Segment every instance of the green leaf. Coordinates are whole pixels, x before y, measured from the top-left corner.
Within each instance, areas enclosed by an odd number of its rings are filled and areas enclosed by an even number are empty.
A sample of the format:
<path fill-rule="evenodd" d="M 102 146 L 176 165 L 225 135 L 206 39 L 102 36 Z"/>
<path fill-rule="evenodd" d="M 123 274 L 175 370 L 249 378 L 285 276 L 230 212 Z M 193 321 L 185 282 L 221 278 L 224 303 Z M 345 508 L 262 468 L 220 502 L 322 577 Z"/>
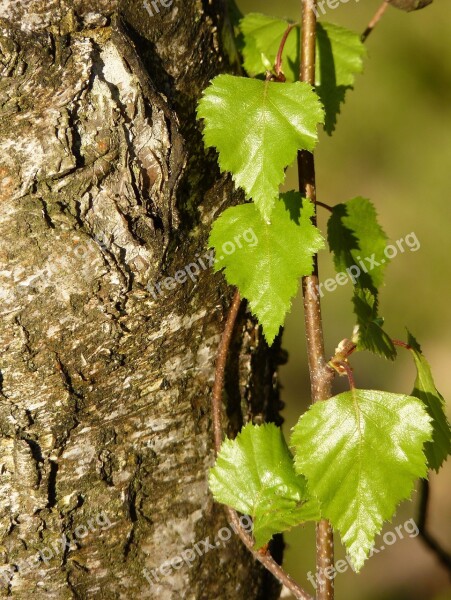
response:
<path fill-rule="evenodd" d="M 385 233 L 377 221 L 377 213 L 372 203 L 367 199 L 359 197 L 334 206 L 332 214 L 328 222 L 328 240 L 330 249 L 334 256 L 334 262 L 337 273 L 351 269 L 356 279 L 355 286 L 376 290 L 382 285 L 384 278 L 384 273 L 389 261 L 385 254 L 388 239 Z"/>
<path fill-rule="evenodd" d="M 198 117 L 205 119 L 204 138 L 206 147 L 216 147 L 219 153 L 219 164 L 222 171 L 229 171 L 237 185 L 244 189 L 248 198 L 254 200 L 265 220 L 269 221 L 274 204 L 278 197 L 279 186 L 284 180 L 286 167 L 294 161 L 299 150 L 313 150 L 317 140 L 317 124 L 323 122 L 324 114 L 319 99 L 307 83 L 284 84 L 219 74 L 204 92 L 198 106 Z"/>
<path fill-rule="evenodd" d="M 397 353 L 390 337 L 382 328 L 384 320 L 378 314 L 378 289 L 383 283 L 385 270 L 389 261 L 385 254 L 388 237 L 378 223 L 375 208 L 369 200 L 357 197 L 343 204 L 336 205 L 328 222 L 328 243 L 334 258 L 334 263 L 337 273 L 347 272 L 355 287 L 353 301 L 358 328 L 355 334 L 358 350 L 369 350 L 390 360 L 395 360 Z"/>
<path fill-rule="evenodd" d="M 357 350 L 367 350 L 390 360 L 395 360 L 397 353 L 390 336 L 384 331 L 383 327 L 384 319 L 378 316 L 378 303 L 377 296 L 367 289 L 356 288 L 353 296 L 354 311 L 357 317 L 357 326 L 354 331 L 353 340 L 357 345 Z"/>
<path fill-rule="evenodd" d="M 424 443 L 431 439 L 432 431 L 429 418 L 420 400 L 409 396 L 371 390 L 356 390 L 340 394 L 329 400 L 315 404 L 301 418 L 294 428 L 290 445 L 295 447 L 295 464 L 297 472 L 306 476 L 309 489 L 319 500 L 323 517 L 329 519 L 333 527 L 339 532 L 356 570 L 360 570 L 371 549 L 376 535 L 381 531 L 384 521 L 391 519 L 399 502 L 410 497 L 416 478 L 427 476 L 427 467 L 423 447 Z"/>
<path fill-rule="evenodd" d="M 423 402 L 428 413 L 432 419 L 433 432 L 432 441 L 427 443 L 425 447 L 425 451 L 429 467 L 438 472 L 443 463 L 451 452 L 451 440 L 450 427 L 445 412 L 445 403 L 443 398 L 436 388 L 429 363 L 422 354 L 421 348 L 413 335 L 408 332 L 408 344 L 412 347 L 411 350 L 417 370 L 417 375 L 412 395 L 418 398 Z"/>
<path fill-rule="evenodd" d="M 315 84 L 326 111 L 325 129 L 330 135 L 334 129 L 337 115 L 346 93 L 354 85 L 355 75 L 363 71 L 363 59 L 367 51 L 358 34 L 339 26 L 327 23 L 317 23 L 317 58 Z M 244 37 L 244 66 L 250 77 L 264 74 L 270 65 L 274 65 L 282 37 L 290 22 L 286 20 L 270 17 L 257 13 L 250 13 L 241 20 L 240 27 Z M 288 36 L 282 59 L 282 69 L 288 81 L 297 81 L 299 76 L 300 29 L 298 25 Z"/>
<path fill-rule="evenodd" d="M 289 192 L 282 195 L 277 202 L 273 211 L 271 224 L 266 224 L 253 203 L 229 208 L 223 212 L 213 225 L 208 244 L 216 250 L 215 270 L 225 269 L 224 273 L 229 284 L 237 286 L 242 296 L 248 300 L 250 308 L 262 326 L 267 341 L 271 345 L 291 306 L 291 301 L 298 289 L 300 277 L 311 274 L 313 267 L 313 255 L 325 245 L 319 230 L 310 222 L 314 209 L 312 203 L 302 199 L 299 193 Z M 231 242 L 235 251 L 230 254 Z"/>
<path fill-rule="evenodd" d="M 268 16 L 258 13 L 249 13 L 240 21 L 240 28 L 244 37 L 244 46 L 243 51 L 244 61 L 243 65 L 247 73 L 251 76 L 263 75 L 267 71 L 266 66 L 268 62 L 273 68 L 283 34 L 291 22 L 286 20 Z M 282 62 L 282 69 L 288 81 L 293 82 L 299 80 L 299 62 L 300 30 L 297 26 L 289 35 L 286 42 Z"/>
<path fill-rule="evenodd" d="M 366 49 L 361 40 L 360 35 L 343 27 L 330 23 L 322 22 L 317 24 L 318 57 L 317 62 L 317 84 L 323 85 L 333 83 L 337 85 L 346 87 L 354 85 L 355 79 L 355 75 L 363 72 L 363 59 L 366 54 Z"/>
<path fill-rule="evenodd" d="M 366 50 L 359 34 L 333 24 L 323 22 L 317 24 L 317 52 L 316 75 L 316 88 L 325 108 L 326 116 L 324 128 L 329 135 L 333 132 L 336 124 L 337 116 L 340 112 L 340 106 L 344 102 L 346 91 L 352 90 L 355 80 L 355 75 L 363 72 L 363 59 L 366 54 Z"/>
<path fill-rule="evenodd" d="M 306 481 L 304 477 L 297 475 L 294 469 L 293 459 L 280 429 L 271 423 L 258 426 L 249 424 L 244 427 L 235 440 L 228 439 L 224 441 L 214 467 L 210 470 L 209 485 L 216 501 L 232 507 L 244 514 L 252 516 L 254 520 L 253 532 L 257 548 L 264 546 L 275 533 L 279 533 L 308 520 L 318 520 L 320 516 L 317 500 L 308 498 Z"/>

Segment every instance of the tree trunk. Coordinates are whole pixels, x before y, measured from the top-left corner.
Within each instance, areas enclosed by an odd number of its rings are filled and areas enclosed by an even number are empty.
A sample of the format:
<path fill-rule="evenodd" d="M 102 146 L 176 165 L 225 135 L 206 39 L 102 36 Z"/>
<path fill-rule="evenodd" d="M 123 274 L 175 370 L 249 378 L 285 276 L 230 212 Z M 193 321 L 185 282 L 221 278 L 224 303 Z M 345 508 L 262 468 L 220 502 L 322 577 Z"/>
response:
<path fill-rule="evenodd" d="M 1 283 L 0 330 L 0 597 L 44 599 L 101 598 L 276 599 L 279 590 L 232 533 L 229 541 L 223 508 L 214 504 L 207 485 L 207 472 L 213 461 L 210 404 L 216 350 L 230 297 L 221 275 L 213 275 L 206 243 L 212 221 L 227 206 L 240 201 L 228 178 L 218 174 L 214 153 L 205 154 L 195 116 L 195 103 L 213 75 L 231 66 L 224 52 L 225 6 L 220 0 L 160 0 L 154 3 L 99 0 L 0 0 L 0 279 Z M 279 402 L 275 370 L 281 351 L 268 349 L 252 319 L 242 307 L 228 367 L 226 392 L 229 436 L 247 420 L 278 419 Z"/>

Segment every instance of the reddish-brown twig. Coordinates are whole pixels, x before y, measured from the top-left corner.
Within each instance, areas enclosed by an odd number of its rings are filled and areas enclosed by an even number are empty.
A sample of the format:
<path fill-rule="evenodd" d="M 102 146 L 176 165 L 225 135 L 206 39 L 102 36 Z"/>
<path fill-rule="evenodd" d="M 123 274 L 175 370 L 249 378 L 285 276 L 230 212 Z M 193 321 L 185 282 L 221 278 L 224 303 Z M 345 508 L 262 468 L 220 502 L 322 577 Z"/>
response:
<path fill-rule="evenodd" d="M 212 413 L 215 453 L 218 454 L 222 443 L 222 395 L 224 387 L 224 381 L 227 358 L 229 348 L 236 320 L 241 303 L 239 291 L 237 290 L 233 298 L 227 317 L 220 343 L 218 348 L 216 365 L 215 376 L 212 394 Z"/>
<path fill-rule="evenodd" d="M 322 320 L 320 300 L 317 293 L 318 285 L 318 276 L 317 257 L 315 256 L 315 266 L 313 274 L 303 279 L 304 313 L 312 397 L 312 401 L 316 402 L 330 398 L 332 394 L 331 387 L 333 371 L 327 364 L 324 346 Z M 315 85 L 316 45 L 316 0 L 302 0 L 302 26 L 300 80 Z M 317 574 L 322 575 L 334 566 L 334 551 L 333 530 L 328 521 L 322 520 L 317 524 L 316 535 L 316 564 Z M 312 201 L 315 205 L 315 215 L 312 222 L 316 225 L 316 189 L 314 157 L 310 152 L 301 151 L 298 155 L 299 189 L 302 196 Z M 318 576 L 316 595 L 317 600 L 334 600 L 334 586 L 333 579 Z"/>
<path fill-rule="evenodd" d="M 252 537 L 242 528 L 236 511 L 229 507 L 226 507 L 230 522 L 240 538 L 255 558 L 285 586 L 290 590 L 294 597 L 298 600 L 313 600 L 313 598 L 298 585 L 285 571 L 280 565 L 278 565 L 269 553 L 263 553 L 253 550 L 254 543 Z"/>
<path fill-rule="evenodd" d="M 224 387 L 224 379 L 228 353 L 236 320 L 241 303 L 240 293 L 236 290 L 228 314 L 218 350 L 212 398 L 212 415 L 215 453 L 219 453 L 222 441 L 222 395 Z M 284 570 L 272 557 L 267 551 L 263 553 L 255 550 L 253 538 L 242 528 L 237 512 L 232 508 L 226 505 L 226 510 L 231 524 L 239 537 L 254 557 L 284 585 L 289 589 L 297 600 L 313 600 Z"/>

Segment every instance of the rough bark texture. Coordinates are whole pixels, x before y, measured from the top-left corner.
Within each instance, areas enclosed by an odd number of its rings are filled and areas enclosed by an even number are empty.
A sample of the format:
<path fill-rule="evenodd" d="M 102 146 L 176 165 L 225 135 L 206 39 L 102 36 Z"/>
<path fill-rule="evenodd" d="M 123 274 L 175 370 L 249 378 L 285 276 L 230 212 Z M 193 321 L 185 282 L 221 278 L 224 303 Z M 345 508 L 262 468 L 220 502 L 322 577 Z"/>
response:
<path fill-rule="evenodd" d="M 208 537 L 215 543 L 225 515 L 208 494 L 206 473 L 213 460 L 209 403 L 217 344 L 230 296 L 221 276 L 198 266 L 196 276 L 159 295 L 152 286 L 203 256 L 212 221 L 224 207 L 239 201 L 228 179 L 218 174 L 214 155 L 205 156 L 194 114 L 195 103 L 210 78 L 228 66 L 222 49 L 223 7 L 222 1 L 178 0 L 152 17 L 142 2 L 101 0 L 0 0 L 0 531 L 1 597 L 48 599 L 97 598 L 271 599 L 278 596 L 278 586 L 256 565 L 236 537 L 187 563 L 147 579 L 143 576 Z M 227 396 L 230 434 L 247 419 L 277 418 L 279 408 L 275 370 L 280 354 L 268 350 L 249 316 L 242 310 L 228 373 Z"/>

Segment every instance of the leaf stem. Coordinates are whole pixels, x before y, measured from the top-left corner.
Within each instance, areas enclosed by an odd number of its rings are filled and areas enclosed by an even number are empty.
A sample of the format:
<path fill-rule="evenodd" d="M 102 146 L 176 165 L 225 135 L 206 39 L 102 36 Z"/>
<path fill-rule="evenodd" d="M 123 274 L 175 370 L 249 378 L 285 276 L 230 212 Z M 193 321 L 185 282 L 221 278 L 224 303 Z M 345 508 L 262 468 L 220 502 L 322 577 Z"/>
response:
<path fill-rule="evenodd" d="M 380 7 L 378 9 L 365 30 L 361 36 L 361 42 L 365 42 L 368 37 L 371 33 L 382 17 L 387 9 L 389 5 L 388 0 L 384 0 Z"/>
<path fill-rule="evenodd" d="M 351 391 L 356 389 L 354 377 L 352 368 L 351 367 L 348 362 L 344 361 L 341 361 L 336 363 L 346 374 L 347 375 Z"/>
<path fill-rule="evenodd" d="M 413 349 L 410 345 L 406 343 L 396 339 L 392 339 L 392 341 L 393 345 L 401 347 L 408 350 L 412 350 Z"/>
<path fill-rule="evenodd" d="M 315 200 L 315 204 L 331 212 L 332 214 L 333 210 L 333 207 L 325 203 L 321 202 L 317 200 Z"/>
<path fill-rule="evenodd" d="M 316 402 L 327 399 L 332 395 L 331 390 L 333 371 L 327 364 L 324 346 L 322 320 L 320 300 L 317 293 L 318 285 L 318 263 L 316 255 L 314 261 L 314 271 L 312 275 L 303 278 L 304 311 L 311 386 L 312 401 Z M 333 530 L 328 521 L 322 520 L 317 524 L 316 538 L 317 600 L 334 600 L 334 585 L 332 580 L 325 576 L 326 569 L 334 565 L 334 551 Z M 300 80 L 315 85 L 316 43 L 316 0 L 301 0 L 302 8 L 302 26 Z M 299 188 L 302 196 L 313 201 L 315 205 L 315 215 L 312 222 L 316 225 L 316 188 L 314 155 L 306 151 L 300 151 L 298 155 Z"/>
<path fill-rule="evenodd" d="M 274 67 L 275 69 L 275 73 L 277 77 L 280 81 L 285 81 L 285 77 L 282 71 L 282 58 L 285 45 L 288 37 L 290 33 L 297 25 L 293 23 L 294 24 L 289 24 L 284 34 L 280 43 L 275 63 Z"/>

